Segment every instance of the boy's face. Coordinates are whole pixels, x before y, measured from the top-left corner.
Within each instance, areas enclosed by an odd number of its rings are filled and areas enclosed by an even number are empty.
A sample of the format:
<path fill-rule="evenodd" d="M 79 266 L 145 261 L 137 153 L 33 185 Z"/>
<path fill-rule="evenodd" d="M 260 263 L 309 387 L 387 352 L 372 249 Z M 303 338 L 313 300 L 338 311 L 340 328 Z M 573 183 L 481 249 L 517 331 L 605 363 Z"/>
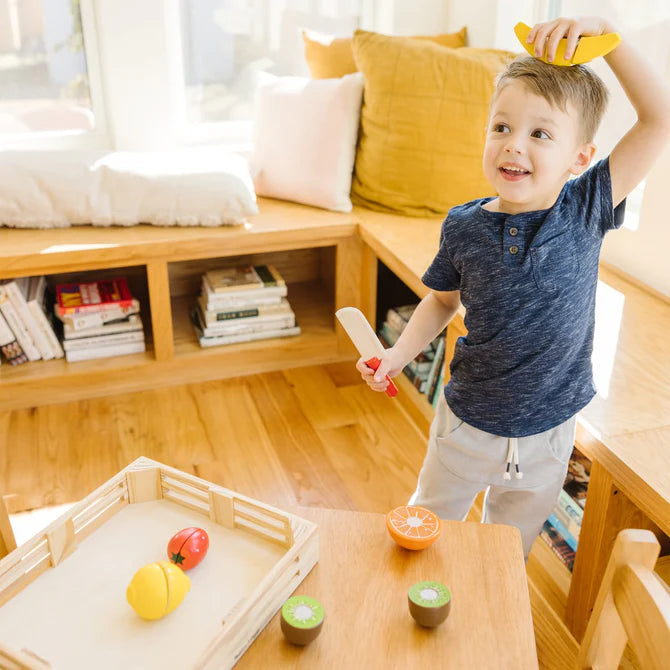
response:
<path fill-rule="evenodd" d="M 512 81 L 501 90 L 492 106 L 483 158 L 484 174 L 500 196 L 492 207 L 511 214 L 548 208 L 552 206 L 569 176 L 581 174 L 588 167 L 596 146 L 583 141 L 581 126 L 575 108 L 568 102 L 566 112 L 551 106 L 547 100 L 529 91 L 521 81 Z"/>

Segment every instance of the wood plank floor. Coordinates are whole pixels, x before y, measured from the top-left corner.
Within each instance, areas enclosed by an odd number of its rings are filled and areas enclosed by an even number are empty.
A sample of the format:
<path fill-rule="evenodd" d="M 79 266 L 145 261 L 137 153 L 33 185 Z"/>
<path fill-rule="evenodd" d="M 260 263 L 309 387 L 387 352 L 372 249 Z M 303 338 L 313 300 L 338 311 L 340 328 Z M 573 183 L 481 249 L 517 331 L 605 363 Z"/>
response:
<path fill-rule="evenodd" d="M 11 513 L 77 501 L 140 455 L 171 465 L 279 507 L 301 505 L 386 513 L 390 508 L 405 503 L 413 491 L 426 449 L 426 438 L 398 403 L 366 389 L 352 363 L 304 368 L 9 412 L 0 412 L 0 490 Z M 564 631 L 554 625 L 565 600 L 531 554 L 527 572 L 535 574 L 535 586 L 531 590 L 540 667 L 549 669 L 570 667 Z M 469 518 L 477 518 L 476 504 Z"/>
<path fill-rule="evenodd" d="M 405 503 L 414 488 L 425 450 L 425 438 L 405 413 L 385 396 L 367 392 L 352 364 L 299 369 L 0 413 L 0 488 L 11 512 L 77 501 L 141 454 L 276 505 L 301 505 L 380 512 Z"/>

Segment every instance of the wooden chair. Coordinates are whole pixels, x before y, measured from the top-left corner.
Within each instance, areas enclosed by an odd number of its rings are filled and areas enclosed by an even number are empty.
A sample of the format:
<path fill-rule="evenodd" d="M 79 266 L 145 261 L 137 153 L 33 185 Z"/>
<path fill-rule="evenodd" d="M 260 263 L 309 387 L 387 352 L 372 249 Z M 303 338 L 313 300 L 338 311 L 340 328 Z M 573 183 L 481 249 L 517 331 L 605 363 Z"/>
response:
<path fill-rule="evenodd" d="M 601 670 L 616 670 L 627 642 L 631 645 L 643 670 L 667 670 L 670 666 L 670 591 L 654 573 L 654 567 L 660 552 L 660 546 L 652 531 L 625 528 L 617 536 L 586 632 L 579 650 L 576 667 L 580 670 L 587 668 L 597 668 Z"/>
<path fill-rule="evenodd" d="M 6 505 L 3 496 L 0 494 L 0 559 L 12 551 L 17 547 L 14 534 L 10 522 Z"/>

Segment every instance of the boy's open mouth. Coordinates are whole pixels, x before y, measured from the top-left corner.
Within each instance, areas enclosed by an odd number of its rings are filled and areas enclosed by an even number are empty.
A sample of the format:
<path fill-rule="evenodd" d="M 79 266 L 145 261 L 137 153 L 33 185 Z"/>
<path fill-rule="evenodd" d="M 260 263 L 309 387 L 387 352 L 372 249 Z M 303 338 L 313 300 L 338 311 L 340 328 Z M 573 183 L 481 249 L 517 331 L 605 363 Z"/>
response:
<path fill-rule="evenodd" d="M 522 179 L 531 174 L 529 171 L 517 166 L 506 166 L 500 166 L 499 171 L 504 178 L 509 181 L 518 181 Z"/>

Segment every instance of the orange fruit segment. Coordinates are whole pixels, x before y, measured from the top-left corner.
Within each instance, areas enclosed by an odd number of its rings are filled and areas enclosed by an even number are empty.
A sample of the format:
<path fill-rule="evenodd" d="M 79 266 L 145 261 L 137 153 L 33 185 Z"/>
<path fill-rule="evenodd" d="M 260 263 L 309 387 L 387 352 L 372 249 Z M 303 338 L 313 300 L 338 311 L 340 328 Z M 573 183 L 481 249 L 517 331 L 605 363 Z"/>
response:
<path fill-rule="evenodd" d="M 421 550 L 427 548 L 439 537 L 441 530 L 441 523 L 439 518 L 436 514 L 424 507 L 411 505 L 397 507 L 389 512 L 386 517 L 386 526 L 391 536 L 397 544 L 407 549 L 414 550 Z"/>

